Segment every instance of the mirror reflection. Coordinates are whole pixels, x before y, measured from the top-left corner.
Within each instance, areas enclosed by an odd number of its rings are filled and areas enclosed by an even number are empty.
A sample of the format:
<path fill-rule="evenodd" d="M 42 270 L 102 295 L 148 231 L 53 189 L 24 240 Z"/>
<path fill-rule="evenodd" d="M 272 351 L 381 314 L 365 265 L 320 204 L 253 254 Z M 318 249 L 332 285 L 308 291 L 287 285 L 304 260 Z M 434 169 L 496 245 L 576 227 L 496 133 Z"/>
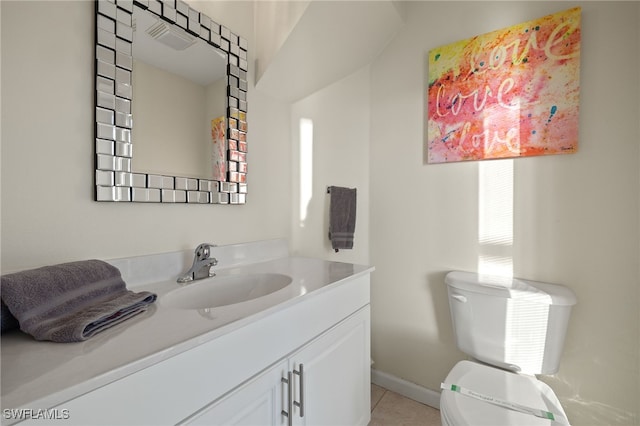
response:
<path fill-rule="evenodd" d="M 212 121 L 220 118 L 223 131 L 226 112 L 226 96 L 227 84 L 226 73 L 227 55 L 199 38 L 145 10 L 134 6 L 133 21 L 133 68 L 132 79 L 133 95 L 132 100 L 134 155 L 133 172 L 139 172 L 220 180 L 224 179 L 215 165 L 225 161 L 226 151 L 213 144 Z"/>

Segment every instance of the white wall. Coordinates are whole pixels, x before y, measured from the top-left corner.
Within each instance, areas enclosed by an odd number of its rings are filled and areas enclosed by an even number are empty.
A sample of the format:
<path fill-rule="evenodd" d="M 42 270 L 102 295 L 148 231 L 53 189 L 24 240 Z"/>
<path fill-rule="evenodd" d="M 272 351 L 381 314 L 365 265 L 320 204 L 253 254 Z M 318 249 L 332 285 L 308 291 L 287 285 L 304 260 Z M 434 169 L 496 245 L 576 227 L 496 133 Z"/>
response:
<path fill-rule="evenodd" d="M 292 246 L 296 254 L 354 263 L 369 264 L 369 176 L 368 159 L 370 134 L 369 69 L 365 68 L 293 104 L 291 116 L 292 164 Z M 356 227 L 354 237 L 354 249 L 333 252 L 328 236 L 330 197 L 327 193 L 327 186 L 341 186 L 357 189 Z M 312 154 L 307 163 L 300 159 L 301 146 L 300 129 L 300 120 L 310 120 L 313 126 Z M 300 189 L 306 175 L 311 176 L 310 199 L 301 198 Z"/>
<path fill-rule="evenodd" d="M 274 56 L 282 46 L 292 30 L 309 5 L 310 0 L 284 1 L 273 1 L 264 0 L 255 2 L 255 22 L 254 26 L 256 35 L 256 52 L 255 72 L 257 81 L 268 67 Z"/>
<path fill-rule="evenodd" d="M 242 206 L 141 204 L 137 203 L 100 203 L 93 201 L 94 183 L 94 118 L 93 109 L 94 87 L 94 3 L 87 1 L 68 1 L 19 2 L 1 1 L 2 111 L 1 145 L 2 155 L 1 267 L 3 273 L 60 262 L 92 258 L 104 259 L 193 248 L 200 242 L 209 241 L 221 244 L 281 237 L 290 238 L 290 194 L 285 184 L 290 180 L 289 107 L 253 91 L 253 74 L 249 74 L 248 153 L 249 168 L 247 205 Z M 195 6 L 249 41 L 249 63 L 253 62 L 253 2 L 190 2 Z"/>
<path fill-rule="evenodd" d="M 375 368 L 436 391 L 455 362 L 464 358 L 453 341 L 444 277 L 449 270 L 476 270 L 484 248 L 479 245 L 479 174 L 482 169 L 499 167 L 500 161 L 431 165 L 424 164 L 427 70 L 428 51 L 435 47 L 581 5 L 582 13 L 581 102 L 579 152 L 572 155 L 514 159 L 512 193 L 513 246 L 507 250 L 515 276 L 569 285 L 577 293 L 578 303 L 574 310 L 559 374 L 545 379 L 559 395 L 573 425 L 617 424 L 628 425 L 640 422 L 639 355 L 639 205 L 640 135 L 638 120 L 640 115 L 638 71 L 640 64 L 639 2 L 588 2 L 408 2 L 405 27 L 371 66 L 371 120 L 370 173 L 371 203 L 371 263 L 377 267 L 372 282 L 372 348 Z"/>

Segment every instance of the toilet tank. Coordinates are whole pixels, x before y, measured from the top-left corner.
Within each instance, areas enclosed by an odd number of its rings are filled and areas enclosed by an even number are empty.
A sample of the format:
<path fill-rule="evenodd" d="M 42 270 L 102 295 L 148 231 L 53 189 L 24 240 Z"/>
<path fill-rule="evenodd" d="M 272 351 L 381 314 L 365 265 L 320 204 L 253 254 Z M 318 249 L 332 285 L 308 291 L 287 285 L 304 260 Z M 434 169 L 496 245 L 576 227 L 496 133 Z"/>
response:
<path fill-rule="evenodd" d="M 490 276 L 466 272 L 453 271 L 447 274 L 445 279 L 448 289 L 449 302 L 455 337 L 458 348 L 478 360 L 501 368 L 528 374 L 555 374 L 558 369 L 572 306 L 576 304 L 575 294 L 568 288 L 564 286 L 519 279 Z"/>

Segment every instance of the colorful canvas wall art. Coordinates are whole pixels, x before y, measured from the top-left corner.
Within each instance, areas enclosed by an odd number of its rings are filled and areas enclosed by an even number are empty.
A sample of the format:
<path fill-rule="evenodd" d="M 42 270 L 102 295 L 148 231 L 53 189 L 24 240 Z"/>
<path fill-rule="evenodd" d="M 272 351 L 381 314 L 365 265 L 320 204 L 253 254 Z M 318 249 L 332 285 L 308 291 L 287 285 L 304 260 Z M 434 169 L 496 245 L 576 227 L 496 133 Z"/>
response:
<path fill-rule="evenodd" d="M 226 153 L 227 149 L 226 142 L 226 118 L 222 116 L 215 119 L 211 120 L 211 134 L 213 147 L 212 148 L 212 154 L 213 174 L 212 179 L 219 181 L 226 181 L 227 170 L 226 163 Z"/>
<path fill-rule="evenodd" d="M 579 88 L 581 27 L 581 8 L 574 8 L 559 13 L 433 49 L 429 52 L 427 156 L 429 163 L 435 163 L 569 153 L 576 152 L 578 143 Z"/>

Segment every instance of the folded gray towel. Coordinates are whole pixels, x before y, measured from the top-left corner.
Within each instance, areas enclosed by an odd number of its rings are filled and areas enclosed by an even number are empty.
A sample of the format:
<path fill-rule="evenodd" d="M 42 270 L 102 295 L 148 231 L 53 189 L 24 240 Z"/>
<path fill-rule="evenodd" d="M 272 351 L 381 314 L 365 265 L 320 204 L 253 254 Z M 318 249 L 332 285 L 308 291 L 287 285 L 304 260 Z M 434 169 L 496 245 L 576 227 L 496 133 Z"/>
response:
<path fill-rule="evenodd" d="M 354 242 L 354 236 L 356 220 L 356 210 L 357 190 L 355 189 L 332 186 L 333 187 L 329 187 L 330 197 L 329 236 L 333 248 L 337 251 L 340 249 L 352 249 Z"/>
<path fill-rule="evenodd" d="M 2 276 L 1 281 L 2 299 L 19 323 L 21 329 L 38 340 L 50 340 L 58 342 L 83 341 L 100 332 L 146 310 L 149 305 L 154 302 L 157 296 L 149 292 L 135 293 L 127 290 L 119 270 L 110 264 L 97 260 L 87 260 L 44 267 Z"/>

